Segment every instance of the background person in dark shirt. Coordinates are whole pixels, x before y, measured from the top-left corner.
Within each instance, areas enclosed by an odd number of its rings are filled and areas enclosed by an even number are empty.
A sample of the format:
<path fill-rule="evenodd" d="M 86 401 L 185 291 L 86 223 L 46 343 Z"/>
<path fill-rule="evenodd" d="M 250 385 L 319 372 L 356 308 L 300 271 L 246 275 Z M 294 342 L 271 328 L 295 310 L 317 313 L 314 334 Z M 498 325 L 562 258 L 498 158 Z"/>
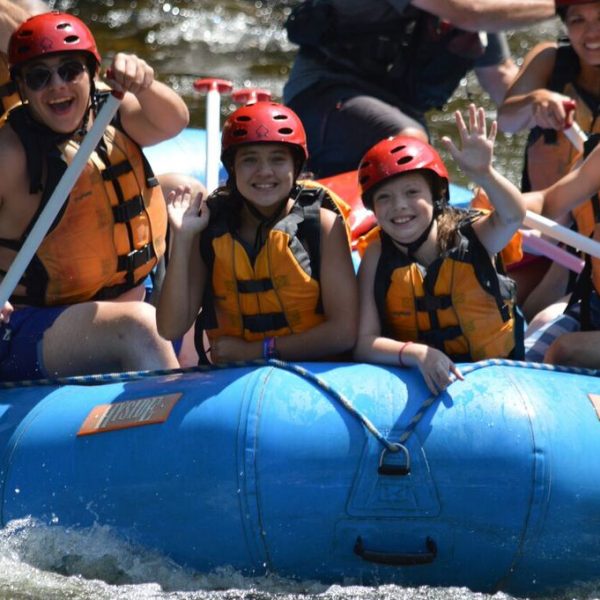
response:
<path fill-rule="evenodd" d="M 470 70 L 474 70 L 481 85 L 495 103 L 499 104 L 518 69 L 511 58 L 504 34 L 463 30 L 436 15 L 417 8 L 407 1 L 366 3 L 353 0 L 308 0 L 297 7 L 286 24 L 290 41 L 297 43 L 300 47 L 284 90 L 284 101 L 298 113 L 306 127 L 311 158 L 308 166 L 319 178 L 355 169 L 363 153 L 379 139 L 400 133 L 428 141 L 425 113 L 432 109 L 441 109 Z"/>

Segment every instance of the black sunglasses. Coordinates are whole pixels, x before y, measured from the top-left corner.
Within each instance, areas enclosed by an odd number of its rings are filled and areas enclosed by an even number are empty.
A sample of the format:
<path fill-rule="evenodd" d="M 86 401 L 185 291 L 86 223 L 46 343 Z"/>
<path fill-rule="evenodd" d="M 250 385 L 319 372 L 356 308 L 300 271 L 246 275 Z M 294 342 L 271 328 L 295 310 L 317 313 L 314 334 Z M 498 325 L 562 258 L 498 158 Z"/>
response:
<path fill-rule="evenodd" d="M 39 91 L 46 87 L 50 82 L 55 71 L 64 82 L 72 82 L 78 78 L 85 70 L 85 65 L 78 61 L 73 60 L 61 64 L 55 70 L 41 65 L 33 67 L 24 74 L 24 80 L 28 88 L 34 91 Z"/>

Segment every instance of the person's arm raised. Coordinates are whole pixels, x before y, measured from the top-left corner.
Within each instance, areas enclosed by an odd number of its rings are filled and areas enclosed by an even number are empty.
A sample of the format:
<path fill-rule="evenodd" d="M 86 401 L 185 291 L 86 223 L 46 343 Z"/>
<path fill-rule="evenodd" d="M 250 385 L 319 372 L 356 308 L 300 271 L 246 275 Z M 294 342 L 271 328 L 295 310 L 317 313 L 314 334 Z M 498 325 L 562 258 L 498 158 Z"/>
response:
<path fill-rule="evenodd" d="M 473 181 L 484 189 L 495 209 L 477 220 L 472 226 L 481 242 L 490 254 L 494 254 L 502 250 L 522 224 L 526 211 L 523 195 L 510 181 L 495 170 L 492 165 L 494 144 L 497 130 L 496 121 L 492 122 L 488 136 L 484 110 L 471 104 L 469 108 L 469 123 L 468 128 L 458 110 L 455 114 L 461 145 L 460 150 L 447 136 L 442 139 L 445 146 L 459 166 Z"/>
<path fill-rule="evenodd" d="M 555 0 L 412 0 L 412 5 L 442 18 L 463 29 L 474 31 L 482 30 L 493 32 L 525 27 L 537 22 L 554 17 L 555 13 Z"/>
<path fill-rule="evenodd" d="M 107 72 L 108 83 L 117 89 L 126 92 L 120 111 L 121 121 L 128 134 L 141 146 L 150 146 L 175 136 L 189 124 L 189 112 L 183 99 L 173 90 L 155 79 L 154 70 L 142 59 L 132 54 L 118 53 L 114 58 L 111 66 Z"/>
<path fill-rule="evenodd" d="M 181 337 L 191 327 L 200 309 L 206 281 L 206 267 L 201 259 L 198 247 L 200 234 L 207 226 L 210 215 L 206 200 L 199 194 L 192 198 L 189 187 L 183 187 L 171 192 L 167 198 L 171 236 L 171 243 L 168 264 L 157 307 L 157 328 L 162 337 L 171 340 Z"/>

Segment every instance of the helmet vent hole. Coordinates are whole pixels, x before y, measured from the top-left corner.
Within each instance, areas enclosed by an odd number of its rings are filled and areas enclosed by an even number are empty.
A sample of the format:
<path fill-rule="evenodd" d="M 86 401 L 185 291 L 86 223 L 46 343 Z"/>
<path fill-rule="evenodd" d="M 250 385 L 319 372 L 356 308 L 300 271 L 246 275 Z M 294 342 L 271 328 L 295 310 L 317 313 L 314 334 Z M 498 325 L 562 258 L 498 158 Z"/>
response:
<path fill-rule="evenodd" d="M 398 152 L 402 151 L 407 147 L 404 145 L 399 145 L 390 150 L 391 154 L 394 154 Z"/>
<path fill-rule="evenodd" d="M 56 29 L 61 30 L 68 29 L 72 28 L 71 27 L 70 23 L 66 22 L 62 22 L 56 25 Z"/>
<path fill-rule="evenodd" d="M 243 137 L 247 135 L 247 131 L 244 129 L 237 129 L 232 132 L 232 134 L 233 136 L 239 138 Z"/>
<path fill-rule="evenodd" d="M 281 128 L 278 130 L 281 135 L 289 135 L 293 133 L 293 131 L 292 129 L 288 127 L 283 127 L 285 128 Z"/>
<path fill-rule="evenodd" d="M 249 116 L 243 115 L 239 115 L 236 120 L 242 122 L 248 122 L 251 120 Z"/>
<path fill-rule="evenodd" d="M 412 161 L 414 157 L 410 156 L 403 156 L 405 157 L 401 157 L 397 162 L 398 165 L 401 165 L 406 164 Z"/>
<path fill-rule="evenodd" d="M 278 114 L 273 116 L 274 120 L 287 120 L 288 117 L 285 115 Z"/>
<path fill-rule="evenodd" d="M 75 35 L 71 35 L 64 38 L 66 39 L 64 40 L 66 44 L 77 44 L 80 40 L 81 39 L 77 36 Z"/>

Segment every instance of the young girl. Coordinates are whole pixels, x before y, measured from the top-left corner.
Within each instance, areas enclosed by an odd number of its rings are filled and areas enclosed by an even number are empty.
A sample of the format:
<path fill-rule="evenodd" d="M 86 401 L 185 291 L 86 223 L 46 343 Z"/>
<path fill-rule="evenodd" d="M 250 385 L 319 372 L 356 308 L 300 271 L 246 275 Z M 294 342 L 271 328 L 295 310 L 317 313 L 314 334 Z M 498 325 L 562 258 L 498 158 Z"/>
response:
<path fill-rule="evenodd" d="M 168 339 L 176 339 L 188 330 L 198 316 L 196 345 L 200 355 L 204 354 L 202 331 L 207 334 L 211 361 L 216 363 L 278 357 L 288 360 L 308 360 L 334 356 L 350 350 L 355 343 L 358 317 L 358 293 L 344 221 L 334 212 L 321 206 L 324 194 L 320 190 L 299 185 L 297 180 L 307 156 L 305 132 L 299 119 L 289 108 L 272 102 L 258 102 L 238 109 L 227 119 L 222 132 L 222 161 L 230 175 L 227 184 L 218 190 L 204 203 L 199 196 L 192 198 L 189 189 L 180 189 L 169 196 L 169 217 L 172 235 L 170 258 L 157 312 L 159 332 Z"/>
<path fill-rule="evenodd" d="M 470 105 L 468 129 L 460 113 L 455 113 L 462 149 L 445 137 L 444 145 L 466 174 L 486 191 L 496 210 L 485 214 L 451 208 L 448 203 L 448 173 L 439 155 L 429 144 L 404 136 L 383 140 L 368 151 L 358 166 L 364 204 L 374 211 L 381 229 L 380 238 L 368 246 L 359 269 L 360 305 L 360 325 L 355 357 L 360 360 L 419 367 L 429 389 L 436 394 L 444 390 L 454 377 L 463 378 L 454 361 L 478 360 L 493 357 L 520 357 L 514 306 L 514 282 L 497 273 L 493 256 L 504 248 L 521 224 L 525 214 L 523 199 L 518 189 L 492 167 L 493 146 L 497 129 L 494 121 L 487 137 L 484 110 Z"/>

